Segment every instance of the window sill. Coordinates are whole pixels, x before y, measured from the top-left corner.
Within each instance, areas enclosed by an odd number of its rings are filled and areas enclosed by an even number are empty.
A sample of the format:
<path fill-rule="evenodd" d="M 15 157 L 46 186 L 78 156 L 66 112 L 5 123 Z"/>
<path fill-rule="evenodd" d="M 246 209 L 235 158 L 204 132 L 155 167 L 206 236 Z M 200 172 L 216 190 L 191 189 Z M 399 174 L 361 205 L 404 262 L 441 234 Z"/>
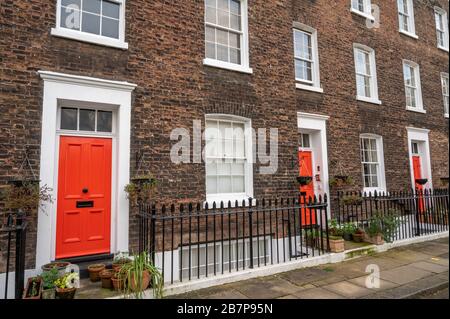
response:
<path fill-rule="evenodd" d="M 251 68 L 240 65 L 235 64 L 216 60 L 208 58 L 205 58 L 203 61 L 203 65 L 219 68 L 225 69 L 238 72 L 249 74 L 253 74 L 253 69 Z"/>
<path fill-rule="evenodd" d="M 319 87 L 310 86 L 299 83 L 296 83 L 296 88 L 298 89 L 310 91 L 319 93 L 323 93 L 323 89 Z"/>
<path fill-rule="evenodd" d="M 409 31 L 399 30 L 400 33 L 415 39 L 418 39 L 418 37 L 415 33 L 407 32 Z"/>
<path fill-rule="evenodd" d="M 127 50 L 128 48 L 128 43 L 119 40 L 87 33 L 61 28 L 51 28 L 51 35 L 58 37 L 66 38 L 79 41 L 105 46 Z"/>
<path fill-rule="evenodd" d="M 359 11 L 352 8 L 351 7 L 351 12 L 358 15 L 370 20 L 373 21 L 375 20 L 375 17 L 373 15 Z"/>
<path fill-rule="evenodd" d="M 449 52 L 449 48 L 447 47 L 443 47 L 438 45 L 437 47 L 439 47 L 437 48 L 446 52 Z"/>
<path fill-rule="evenodd" d="M 358 96 L 355 98 L 359 101 L 365 102 L 373 104 L 381 105 L 382 103 L 379 99 L 363 97 L 364 96 Z"/>
<path fill-rule="evenodd" d="M 238 193 L 240 194 L 225 194 L 207 195 L 206 198 L 206 202 L 205 200 L 203 204 L 204 206 L 208 203 L 208 207 L 210 210 L 213 206 L 214 202 L 216 203 L 216 208 L 220 208 L 221 204 L 222 201 L 223 203 L 225 208 L 228 207 L 228 203 L 230 200 L 231 204 L 231 207 L 236 207 L 236 201 L 238 201 L 238 205 L 242 207 L 242 202 L 245 201 L 245 205 L 248 206 L 249 204 L 249 200 L 251 197 L 244 194 Z M 256 206 L 256 201 L 254 198 L 252 201 L 252 206 Z"/>
<path fill-rule="evenodd" d="M 448 118 L 447 119 L 449 118 L 449 114 L 444 114 L 444 118 Z"/>
<path fill-rule="evenodd" d="M 416 108 L 410 107 L 406 107 L 406 110 L 414 112 L 426 114 L 426 110 L 425 110 L 422 108 Z"/>

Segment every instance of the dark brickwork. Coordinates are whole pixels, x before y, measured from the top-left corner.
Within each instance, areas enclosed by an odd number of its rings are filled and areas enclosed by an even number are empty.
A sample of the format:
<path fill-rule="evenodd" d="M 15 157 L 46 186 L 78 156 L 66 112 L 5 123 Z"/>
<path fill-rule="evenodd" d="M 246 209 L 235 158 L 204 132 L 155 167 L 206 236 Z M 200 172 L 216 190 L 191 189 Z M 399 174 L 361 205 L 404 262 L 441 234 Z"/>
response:
<path fill-rule="evenodd" d="M 131 174 L 135 174 L 135 152 L 144 152 L 142 170 L 153 173 L 159 182 L 157 199 L 167 201 L 204 201 L 205 185 L 204 164 L 176 165 L 170 162 L 170 133 L 173 128 L 192 129 L 193 120 L 204 120 L 205 113 L 213 112 L 233 114 L 251 118 L 253 128 L 279 128 L 279 168 L 276 175 L 269 177 L 260 175 L 258 165 L 254 165 L 254 197 L 296 195 L 297 111 L 328 115 L 328 145 L 331 177 L 337 173 L 337 162 L 355 179 L 354 189 L 361 189 L 361 172 L 359 150 L 359 134 L 375 133 L 383 136 L 388 190 L 410 187 L 406 126 L 430 128 L 431 157 L 434 183 L 439 186 L 440 177 L 448 176 L 448 120 L 444 119 L 440 79 L 440 72 L 448 71 L 448 54 L 437 48 L 432 6 L 438 5 L 448 10 L 448 1 L 414 1 L 418 40 L 399 34 L 396 1 L 372 0 L 381 7 L 381 24 L 379 29 L 368 29 L 363 18 L 349 12 L 350 0 L 306 0 L 249 0 L 249 31 L 250 65 L 255 72 L 251 75 L 203 66 L 204 50 L 204 5 L 202 0 L 186 1 L 126 1 L 126 38 L 129 50 L 114 49 L 51 36 L 50 31 L 55 23 L 56 1 L 31 0 L 27 1 L 2 0 L 0 4 L 0 140 L 0 183 L 16 175 L 24 148 L 30 145 L 33 168 L 39 172 L 39 154 L 43 85 L 35 71 L 44 70 L 131 82 L 138 85 L 133 94 L 132 111 L 132 133 Z M 295 90 L 293 57 L 292 25 L 295 20 L 318 29 L 321 80 L 324 94 Z M 356 101 L 353 50 L 353 42 L 365 44 L 375 49 L 381 106 Z M 424 106 L 428 114 L 406 112 L 401 59 L 412 60 L 420 64 Z M 36 231 L 33 221 L 28 242 L 27 267 L 34 264 Z M 132 246 L 136 242 L 135 221 L 132 217 L 130 236 Z M 3 268 L 4 245 L 0 238 L 0 272 Z"/>

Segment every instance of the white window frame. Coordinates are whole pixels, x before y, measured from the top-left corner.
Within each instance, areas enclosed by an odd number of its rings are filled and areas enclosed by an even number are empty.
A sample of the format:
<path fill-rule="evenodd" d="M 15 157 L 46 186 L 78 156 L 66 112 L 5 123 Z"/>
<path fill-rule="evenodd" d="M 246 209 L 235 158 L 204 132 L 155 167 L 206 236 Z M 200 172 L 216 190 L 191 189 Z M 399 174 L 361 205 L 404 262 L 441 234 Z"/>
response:
<path fill-rule="evenodd" d="M 367 46 L 360 44 L 353 44 L 354 54 L 355 78 L 356 90 L 357 88 L 357 79 L 356 75 L 357 67 L 357 61 L 356 57 L 358 51 L 363 51 L 367 52 L 369 56 L 369 60 L 371 75 L 370 87 L 371 97 L 362 96 L 358 95 L 357 89 L 356 99 L 361 101 L 379 105 L 383 103 L 379 100 L 378 91 L 377 77 L 376 66 L 375 51 L 371 48 Z"/>
<path fill-rule="evenodd" d="M 447 52 L 449 52 L 449 35 L 448 20 L 448 16 L 447 12 L 443 9 L 439 7 L 434 7 L 434 16 L 435 28 L 436 26 L 436 15 L 442 15 L 444 27 L 444 30 L 439 31 L 444 32 L 444 46 L 440 45 L 437 39 L 438 29 L 436 28 L 436 35 L 437 47 Z"/>
<path fill-rule="evenodd" d="M 406 35 L 416 39 L 418 39 L 418 37 L 416 34 L 414 16 L 414 7 L 413 0 L 402 0 L 407 3 L 406 4 L 407 6 L 408 12 L 404 13 L 399 5 L 399 2 L 397 1 L 398 12 L 399 28 L 399 32 Z M 401 22 L 400 15 L 407 15 L 409 19 L 409 23 L 408 26 L 409 30 L 404 30 Z"/>
<path fill-rule="evenodd" d="M 230 63 L 210 58 L 203 58 L 203 64 L 208 66 L 220 68 L 243 73 L 252 74 L 254 69 L 250 68 L 249 55 L 249 45 L 248 22 L 248 0 L 240 0 L 241 4 L 241 35 L 240 39 L 241 43 L 241 64 Z M 204 15 L 204 34 L 205 34 L 206 26 L 210 25 L 215 28 L 218 26 L 214 24 L 210 24 L 206 22 L 206 12 Z M 204 45 L 206 45 L 206 34 L 204 36 Z M 205 9 L 205 3 L 204 6 Z M 235 32 L 235 30 L 232 31 Z"/>
<path fill-rule="evenodd" d="M 360 158 L 361 166 L 362 180 L 363 192 L 367 193 L 377 191 L 377 192 L 382 191 L 386 191 L 385 167 L 384 158 L 384 153 L 383 140 L 382 136 L 374 134 L 360 134 L 359 144 Z M 363 160 L 361 156 L 361 139 L 374 139 L 376 142 L 378 162 L 377 179 L 378 177 L 378 187 L 365 187 L 364 183 L 364 179 Z"/>
<path fill-rule="evenodd" d="M 311 37 L 312 57 L 312 67 L 311 71 L 312 75 L 312 81 L 310 82 L 300 79 L 296 79 L 296 88 L 306 90 L 323 93 L 323 89 L 321 88 L 320 77 L 320 68 L 318 47 L 318 43 L 317 30 L 311 27 L 304 24 L 297 22 L 293 22 L 293 31 L 294 53 L 294 59 L 298 59 L 295 56 L 295 33 L 300 32 L 309 33 Z"/>
<path fill-rule="evenodd" d="M 449 74 L 444 72 L 442 72 L 441 75 L 441 80 L 442 92 L 444 108 L 444 116 L 445 118 L 449 118 L 449 114 L 450 110 L 449 109 L 450 107 L 448 103 L 449 99 L 449 93 L 450 87 L 448 86 L 449 84 Z M 447 94 L 445 94 L 444 87 L 444 82 L 446 78 L 447 80 Z M 446 101 L 447 103 L 447 110 L 445 107 Z"/>
<path fill-rule="evenodd" d="M 404 66 L 407 65 L 413 68 L 416 84 L 416 105 L 418 106 L 414 107 L 406 106 L 407 111 L 412 111 L 422 113 L 426 113 L 426 110 L 424 109 L 422 95 L 421 83 L 420 74 L 420 66 L 416 63 L 412 61 L 407 60 L 403 60 L 402 69 L 404 81 L 405 97 L 406 100 L 406 84 L 404 70 Z"/>
<path fill-rule="evenodd" d="M 247 204 L 250 198 L 253 198 L 253 137 L 251 120 L 250 119 L 234 115 L 224 114 L 207 114 L 205 117 L 205 121 L 226 121 L 244 124 L 245 148 L 245 153 L 246 159 L 244 171 L 245 176 L 244 179 L 244 187 L 245 191 L 242 193 L 226 193 L 208 194 L 206 191 L 206 167 L 207 163 L 205 154 L 205 184 L 206 204 L 207 202 L 210 208 L 215 201 L 217 206 L 219 206 L 222 200 L 226 205 L 230 200 L 233 207 L 238 200 L 240 206 L 244 200 Z M 255 204 L 254 200 L 253 204 Z"/>
<path fill-rule="evenodd" d="M 350 0 L 351 4 L 350 5 L 350 10 L 351 12 L 364 17 L 373 21 L 374 20 L 375 20 L 374 16 L 372 14 L 372 7 L 371 0 L 363 0 L 364 4 L 364 11 L 360 11 L 359 9 L 354 6 L 355 1 L 358 1 L 356 0 Z"/>
<path fill-rule="evenodd" d="M 116 39 L 104 36 L 89 33 L 77 30 L 73 30 L 66 28 L 61 27 L 61 0 L 57 0 L 56 13 L 56 26 L 51 29 L 51 35 L 64 38 L 100 45 L 122 49 L 128 49 L 128 44 L 125 40 L 125 29 L 126 25 L 125 20 L 125 16 L 126 0 L 107 0 L 113 2 L 120 4 L 119 29 L 119 39 Z"/>

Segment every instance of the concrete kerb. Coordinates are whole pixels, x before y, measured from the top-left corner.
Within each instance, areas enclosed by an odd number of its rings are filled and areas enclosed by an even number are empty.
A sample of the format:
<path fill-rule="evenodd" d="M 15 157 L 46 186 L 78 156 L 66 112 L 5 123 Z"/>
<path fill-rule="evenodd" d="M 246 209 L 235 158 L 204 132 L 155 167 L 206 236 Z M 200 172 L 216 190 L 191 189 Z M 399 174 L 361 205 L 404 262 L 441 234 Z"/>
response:
<path fill-rule="evenodd" d="M 164 296 L 168 296 L 181 294 L 197 290 L 226 284 L 255 278 L 269 276 L 293 270 L 312 267 L 332 263 L 338 263 L 346 260 L 358 258 L 369 254 L 385 252 L 391 249 L 403 246 L 449 237 L 449 231 L 445 232 L 417 237 L 401 240 L 391 243 L 386 243 L 382 245 L 371 245 L 359 248 L 349 250 L 339 253 L 332 253 L 305 259 L 300 259 L 287 262 L 282 264 L 270 265 L 259 268 L 249 269 L 235 273 L 229 273 L 212 277 L 201 279 L 189 282 L 180 282 L 164 287 Z M 143 299 L 154 299 L 153 292 L 150 288 L 144 292 Z M 107 299 L 120 299 L 121 297 L 113 297 Z"/>

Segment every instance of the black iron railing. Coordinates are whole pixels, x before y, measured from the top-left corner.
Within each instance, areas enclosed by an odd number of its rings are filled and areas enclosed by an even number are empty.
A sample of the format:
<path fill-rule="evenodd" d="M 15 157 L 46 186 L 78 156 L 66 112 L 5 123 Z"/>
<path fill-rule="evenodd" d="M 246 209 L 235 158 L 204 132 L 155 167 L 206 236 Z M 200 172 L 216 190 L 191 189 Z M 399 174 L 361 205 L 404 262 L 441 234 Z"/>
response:
<path fill-rule="evenodd" d="M 154 263 L 161 268 L 165 281 L 170 283 L 195 279 L 287 262 L 321 255 L 327 252 L 329 247 L 327 209 L 327 196 L 315 198 L 303 198 L 250 200 L 240 203 L 236 202 L 205 204 L 187 204 L 164 206 L 145 204 L 139 205 L 139 251 L 147 250 L 151 252 Z"/>
<path fill-rule="evenodd" d="M 20 299 L 22 296 L 24 284 L 25 270 L 25 260 L 26 232 L 27 222 L 24 213 L 20 212 L 16 213 L 7 214 L 4 224 L 0 226 L 0 233 L 7 233 L 6 262 L 5 283 L 4 292 L 4 299 L 8 298 L 9 275 L 10 269 L 10 261 L 14 252 L 15 264 L 15 299 Z"/>
<path fill-rule="evenodd" d="M 338 192 L 338 200 L 337 211 L 333 212 L 333 216 L 340 225 L 347 223 L 364 226 L 375 216 L 395 216 L 398 222 L 397 230 L 393 235 L 393 240 L 407 239 L 412 237 L 430 234 L 439 232 L 448 231 L 449 193 L 448 189 L 420 190 L 401 191 L 364 193 L 360 192 Z"/>

